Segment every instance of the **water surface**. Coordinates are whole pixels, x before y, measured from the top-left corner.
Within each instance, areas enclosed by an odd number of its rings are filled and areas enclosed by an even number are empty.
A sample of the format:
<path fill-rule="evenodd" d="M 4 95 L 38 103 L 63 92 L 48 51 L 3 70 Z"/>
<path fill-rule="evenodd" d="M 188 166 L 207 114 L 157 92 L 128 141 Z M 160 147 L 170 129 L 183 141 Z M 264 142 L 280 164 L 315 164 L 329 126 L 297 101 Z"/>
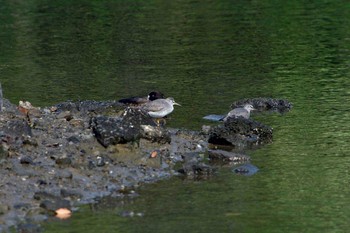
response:
<path fill-rule="evenodd" d="M 252 163 L 260 169 L 256 175 L 248 177 L 235 175 L 230 168 L 224 168 L 212 179 L 201 181 L 182 180 L 177 178 L 145 186 L 138 190 L 140 197 L 125 205 L 96 210 L 85 206 L 68 221 L 49 222 L 45 227 L 46 232 L 255 232 L 345 232 L 349 229 L 350 131 L 349 119 L 350 79 L 350 3 L 346 1 L 173 1 L 55 1 L 30 0 L 26 1 L 4 1 L 0 7 L 0 70 L 4 96 L 16 103 L 23 98 L 38 106 L 46 106 L 70 99 L 85 99 L 106 100 L 146 94 L 152 90 L 160 90 L 184 106 L 175 109 L 168 126 L 198 129 L 207 122 L 201 118 L 209 114 L 223 114 L 228 111 L 231 103 L 242 98 L 263 97 L 286 98 L 294 104 L 293 110 L 283 116 L 275 114 L 252 114 L 252 118 L 274 127 L 274 142 L 257 150 L 247 152 L 252 158 Z M 125 218 L 118 214 L 123 211 L 142 213 L 142 217 Z"/>

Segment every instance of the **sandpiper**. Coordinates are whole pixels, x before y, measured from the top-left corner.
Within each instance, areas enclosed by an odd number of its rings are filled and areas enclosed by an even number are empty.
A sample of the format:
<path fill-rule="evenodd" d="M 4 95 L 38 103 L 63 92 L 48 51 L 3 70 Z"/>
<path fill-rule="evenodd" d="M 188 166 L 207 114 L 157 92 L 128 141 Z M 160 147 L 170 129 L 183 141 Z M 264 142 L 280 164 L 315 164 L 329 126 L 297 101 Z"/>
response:
<path fill-rule="evenodd" d="M 158 99 L 151 101 L 147 102 L 146 104 L 142 105 L 142 109 L 146 111 L 151 117 L 156 118 L 162 118 L 171 113 L 174 109 L 174 105 L 176 105 L 181 106 L 181 105 L 175 102 L 174 98 L 170 97 L 169 98 L 163 99 Z"/>
<path fill-rule="evenodd" d="M 235 118 L 242 117 L 246 119 L 249 119 L 250 115 L 250 111 L 255 110 L 255 109 L 251 104 L 247 104 L 242 108 L 243 107 L 237 108 L 236 108 L 230 111 L 222 120 L 225 121 L 230 118 Z"/>
<path fill-rule="evenodd" d="M 164 96 L 163 93 L 156 91 L 151 91 L 147 97 L 134 97 L 126 98 L 118 100 L 118 102 L 128 105 L 142 105 L 147 103 L 151 101 L 153 101 L 157 99 L 161 99 L 165 97 Z"/>

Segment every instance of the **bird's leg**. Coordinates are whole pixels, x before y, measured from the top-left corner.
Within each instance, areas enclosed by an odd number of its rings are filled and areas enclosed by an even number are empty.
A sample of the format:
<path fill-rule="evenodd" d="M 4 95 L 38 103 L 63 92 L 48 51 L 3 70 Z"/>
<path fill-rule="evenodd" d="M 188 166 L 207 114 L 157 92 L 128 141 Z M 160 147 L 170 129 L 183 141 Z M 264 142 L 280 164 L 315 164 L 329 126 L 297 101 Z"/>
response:
<path fill-rule="evenodd" d="M 155 118 L 155 121 L 158 127 L 161 126 L 165 126 L 166 122 L 167 121 L 163 118 Z"/>

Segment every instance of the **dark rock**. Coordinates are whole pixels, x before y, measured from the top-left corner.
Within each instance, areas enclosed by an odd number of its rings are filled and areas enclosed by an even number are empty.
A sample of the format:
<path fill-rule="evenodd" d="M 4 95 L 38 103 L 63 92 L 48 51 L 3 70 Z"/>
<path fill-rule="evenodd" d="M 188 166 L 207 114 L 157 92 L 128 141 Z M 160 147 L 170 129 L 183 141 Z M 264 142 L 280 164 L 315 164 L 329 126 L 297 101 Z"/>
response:
<path fill-rule="evenodd" d="M 71 158 L 67 157 L 61 157 L 63 158 L 58 158 L 55 160 L 56 164 L 61 165 L 70 165 L 72 162 Z"/>
<path fill-rule="evenodd" d="M 47 181 L 40 179 L 38 180 L 37 180 L 36 184 L 40 185 L 39 186 L 43 185 L 47 185 L 48 184 Z"/>
<path fill-rule="evenodd" d="M 79 138 L 75 136 L 72 136 L 68 138 L 67 139 L 68 142 L 72 142 L 72 143 L 76 144 L 80 142 Z"/>
<path fill-rule="evenodd" d="M 79 199 L 83 197 L 83 196 L 80 192 L 75 190 L 61 189 L 60 194 L 61 192 L 61 196 L 65 198 L 67 197 L 75 199 Z"/>
<path fill-rule="evenodd" d="M 70 202 L 50 193 L 45 192 L 41 191 L 42 192 L 36 192 L 34 195 L 34 199 L 39 200 L 41 200 L 40 207 L 41 207 L 49 211 L 54 211 L 60 208 L 66 208 L 70 209 L 71 207 Z"/>
<path fill-rule="evenodd" d="M 110 145 L 121 143 L 126 143 L 132 141 L 138 140 L 142 136 L 141 131 L 142 130 L 141 125 L 147 125 L 156 126 L 155 122 L 145 113 L 139 109 L 133 108 L 127 108 L 122 115 L 122 119 L 118 117 L 116 118 L 104 116 L 93 117 L 91 125 L 94 133 L 97 139 L 102 145 L 106 147 Z"/>
<path fill-rule="evenodd" d="M 70 209 L 71 207 L 70 202 L 66 200 L 62 199 L 57 199 L 55 200 L 45 200 L 40 203 L 40 207 L 48 211 L 52 211 L 53 212 L 57 210 L 57 209 L 64 208 Z"/>
<path fill-rule="evenodd" d="M 248 155 L 235 153 L 222 150 L 208 150 L 208 153 L 209 159 L 214 160 L 218 160 L 226 162 L 245 162 L 250 160 L 250 158 Z"/>
<path fill-rule="evenodd" d="M 253 107 L 260 111 L 274 111 L 282 113 L 288 112 L 292 107 L 292 104 L 287 100 L 283 99 L 263 98 L 255 98 L 253 99 L 245 99 L 234 102 L 231 106 L 231 109 L 244 106 L 245 104 L 249 104 L 253 105 Z"/>
<path fill-rule="evenodd" d="M 134 139 L 135 135 L 134 133 L 130 133 L 128 128 L 126 128 L 122 127 L 122 119 L 120 118 L 115 118 L 104 116 L 99 116 L 92 119 L 92 128 L 96 138 L 103 146 L 107 147 L 114 144 L 121 143 L 125 143 Z M 125 133 L 129 133 L 129 134 L 128 135 Z"/>
<path fill-rule="evenodd" d="M 215 127 L 211 128 L 208 141 L 210 143 L 219 145 L 246 146 L 256 144 L 268 143 L 272 141 L 272 128 L 271 128 L 251 119 L 237 118 L 229 118 L 223 125 L 219 125 Z"/>
<path fill-rule="evenodd" d="M 23 164 L 34 164 L 33 159 L 31 157 L 27 156 L 24 156 L 26 157 L 22 157 L 20 160 L 20 163 Z"/>

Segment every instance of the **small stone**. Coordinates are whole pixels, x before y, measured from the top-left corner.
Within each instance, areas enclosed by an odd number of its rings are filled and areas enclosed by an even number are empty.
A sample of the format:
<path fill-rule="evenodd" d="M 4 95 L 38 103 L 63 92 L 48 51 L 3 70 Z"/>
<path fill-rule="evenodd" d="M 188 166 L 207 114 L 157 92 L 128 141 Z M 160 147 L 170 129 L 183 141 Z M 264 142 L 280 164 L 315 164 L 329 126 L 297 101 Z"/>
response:
<path fill-rule="evenodd" d="M 67 157 L 62 157 L 64 158 L 57 158 L 56 160 L 56 164 L 61 165 L 69 165 L 73 162 L 72 161 L 71 159 Z"/>
<path fill-rule="evenodd" d="M 80 192 L 73 190 L 61 189 L 61 191 L 60 192 L 62 197 L 68 197 L 78 199 L 83 197 L 83 196 Z"/>
<path fill-rule="evenodd" d="M 70 208 L 70 202 L 66 200 L 57 198 L 56 200 L 45 200 L 40 203 L 40 207 L 45 209 L 49 211 L 56 211 L 57 209 L 64 208 Z"/>
<path fill-rule="evenodd" d="M 71 118 L 70 123 L 73 127 L 84 127 L 84 121 L 80 119 L 72 119 Z"/>
<path fill-rule="evenodd" d="M 80 142 L 81 141 L 77 138 L 79 137 L 74 136 L 70 136 L 72 137 L 67 138 L 68 141 L 73 143 L 76 144 Z"/>
<path fill-rule="evenodd" d="M 31 157 L 27 156 L 24 156 L 26 157 L 22 157 L 20 160 L 20 163 L 23 164 L 34 164 L 33 159 Z"/>
<path fill-rule="evenodd" d="M 63 119 L 63 118 L 67 120 L 68 121 L 72 120 L 73 118 L 73 117 L 70 111 L 64 111 L 60 113 L 57 115 L 58 120 L 59 119 Z"/>
<path fill-rule="evenodd" d="M 105 165 L 106 163 L 104 157 L 98 156 L 97 159 L 96 165 L 99 167 L 101 167 Z"/>
<path fill-rule="evenodd" d="M 72 172 L 71 172 L 67 170 L 58 170 L 56 173 L 56 177 L 63 179 L 71 179 L 73 176 Z"/>

